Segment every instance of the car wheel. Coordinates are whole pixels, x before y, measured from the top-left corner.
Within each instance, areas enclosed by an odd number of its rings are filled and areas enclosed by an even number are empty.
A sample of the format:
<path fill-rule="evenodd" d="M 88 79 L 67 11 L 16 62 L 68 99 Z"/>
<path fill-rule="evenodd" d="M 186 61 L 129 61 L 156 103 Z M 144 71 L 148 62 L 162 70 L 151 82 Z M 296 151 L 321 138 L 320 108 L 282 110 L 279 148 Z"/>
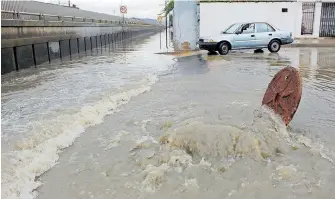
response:
<path fill-rule="evenodd" d="M 271 52 L 278 52 L 280 50 L 281 46 L 280 42 L 277 40 L 273 40 L 269 43 L 268 48 L 268 50 Z"/>
<path fill-rule="evenodd" d="M 229 50 L 229 44 L 227 42 L 223 42 L 219 45 L 218 52 L 221 54 L 219 55 L 224 55 L 228 54 Z"/>

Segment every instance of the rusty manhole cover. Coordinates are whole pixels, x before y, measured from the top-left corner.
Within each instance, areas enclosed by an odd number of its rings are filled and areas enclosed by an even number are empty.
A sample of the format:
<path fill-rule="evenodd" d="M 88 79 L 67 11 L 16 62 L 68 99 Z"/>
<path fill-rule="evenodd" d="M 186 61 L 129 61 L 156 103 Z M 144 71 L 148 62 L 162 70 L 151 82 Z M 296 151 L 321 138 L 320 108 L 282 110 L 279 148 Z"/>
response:
<path fill-rule="evenodd" d="M 265 105 L 272 109 L 275 113 L 279 114 L 286 125 L 291 121 L 299 105 L 302 93 L 302 81 L 298 71 L 294 67 L 288 66 L 278 72 L 274 77 L 270 83 L 266 91 L 262 101 L 262 105 Z"/>

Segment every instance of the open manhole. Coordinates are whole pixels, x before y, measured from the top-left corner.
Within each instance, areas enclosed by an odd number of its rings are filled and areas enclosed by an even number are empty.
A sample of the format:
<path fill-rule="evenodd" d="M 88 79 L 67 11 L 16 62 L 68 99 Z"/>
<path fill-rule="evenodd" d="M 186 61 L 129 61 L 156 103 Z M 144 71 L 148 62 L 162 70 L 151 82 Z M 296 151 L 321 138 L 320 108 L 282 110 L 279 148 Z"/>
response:
<path fill-rule="evenodd" d="M 273 78 L 269 84 L 262 101 L 262 105 L 265 105 L 271 109 L 276 113 L 280 115 L 285 124 L 288 125 L 292 119 L 298 108 L 301 99 L 302 93 L 302 80 L 300 75 L 298 71 L 294 67 L 288 66 L 279 71 Z"/>

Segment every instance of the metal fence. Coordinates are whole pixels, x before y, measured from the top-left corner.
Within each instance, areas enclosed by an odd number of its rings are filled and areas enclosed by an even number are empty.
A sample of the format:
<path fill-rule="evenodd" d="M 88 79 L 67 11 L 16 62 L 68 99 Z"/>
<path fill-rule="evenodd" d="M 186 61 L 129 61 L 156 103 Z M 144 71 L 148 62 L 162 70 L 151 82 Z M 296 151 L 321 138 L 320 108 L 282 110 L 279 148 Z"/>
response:
<path fill-rule="evenodd" d="M 63 16 L 47 14 L 37 13 L 19 12 L 11 11 L 1 10 L 1 18 L 4 19 L 11 19 L 30 20 L 34 20 L 55 21 L 63 21 L 82 22 L 86 22 L 105 23 L 126 24 L 145 24 L 143 25 L 147 24 L 142 22 L 136 21 L 138 22 L 132 21 L 121 21 L 123 20 L 118 21 L 99 19 L 87 18 L 71 16 Z"/>
<path fill-rule="evenodd" d="M 335 37 L 335 3 L 322 3 L 321 17 L 320 24 L 320 31 L 319 33 L 320 37 Z"/>
<path fill-rule="evenodd" d="M 302 20 L 301 33 L 302 35 L 307 34 L 313 34 L 314 15 L 315 7 L 315 3 L 311 2 L 304 2 L 302 5 Z"/>

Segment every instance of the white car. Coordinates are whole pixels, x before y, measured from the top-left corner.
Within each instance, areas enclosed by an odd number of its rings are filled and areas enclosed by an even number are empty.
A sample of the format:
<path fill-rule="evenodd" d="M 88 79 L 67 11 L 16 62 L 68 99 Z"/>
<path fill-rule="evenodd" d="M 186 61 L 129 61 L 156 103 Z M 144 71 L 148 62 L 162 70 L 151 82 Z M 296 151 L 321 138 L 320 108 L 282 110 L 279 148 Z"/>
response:
<path fill-rule="evenodd" d="M 198 44 L 200 49 L 209 50 L 207 51 L 213 52 L 218 51 L 222 55 L 228 54 L 229 50 L 248 49 L 258 49 L 267 48 L 271 52 L 278 52 L 282 45 L 293 43 L 292 32 L 283 31 L 276 28 L 268 23 L 264 22 L 251 22 L 249 23 L 237 23 L 233 24 L 219 34 L 207 37 L 200 37 Z"/>

